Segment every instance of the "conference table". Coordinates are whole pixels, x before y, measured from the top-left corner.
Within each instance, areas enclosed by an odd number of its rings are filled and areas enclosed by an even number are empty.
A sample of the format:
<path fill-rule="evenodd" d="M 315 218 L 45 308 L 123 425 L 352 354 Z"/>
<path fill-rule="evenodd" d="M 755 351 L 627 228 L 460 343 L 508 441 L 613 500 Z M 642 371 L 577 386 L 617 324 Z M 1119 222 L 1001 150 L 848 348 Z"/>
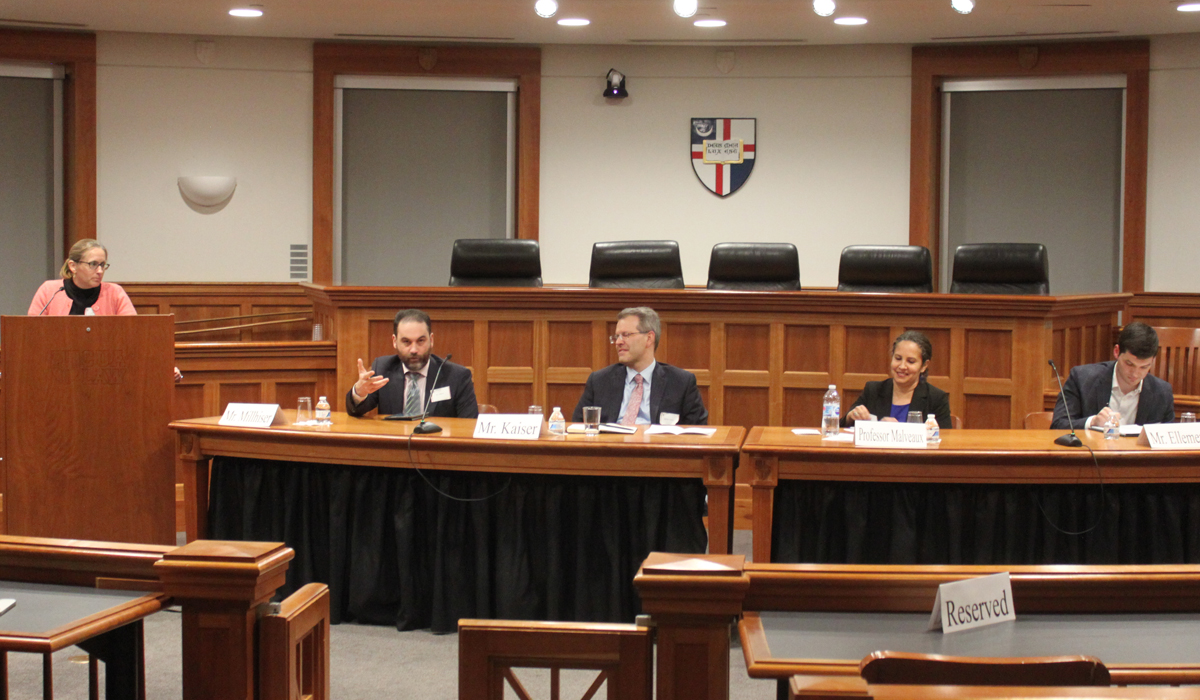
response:
<path fill-rule="evenodd" d="M 1101 564 L 1200 563 L 1200 457 L 1189 451 L 1149 450 L 1131 437 L 1107 440 L 1097 431 L 1078 432 L 1086 447 L 1062 447 L 1052 441 L 1066 431 L 1010 430 L 945 430 L 940 444 L 911 449 L 855 447 L 852 442 L 834 442 L 779 427 L 753 427 L 743 446 L 743 465 L 753 492 L 754 562 L 788 562 L 927 564 Z"/>
<path fill-rule="evenodd" d="M 712 436 L 645 435 L 645 425 L 631 435 L 612 434 L 551 436 L 545 429 L 536 441 L 473 438 L 475 419 L 436 418 L 441 433 L 412 435 L 413 423 L 354 417 L 336 411 L 330 426 L 294 426 L 294 411 L 285 411 L 285 424 L 264 428 L 222 427 L 216 417 L 171 422 L 178 435 L 178 463 L 184 482 L 189 539 L 279 540 L 296 550 L 284 594 L 316 580 L 331 586 L 331 619 L 453 632 L 460 617 L 485 618 L 631 621 L 640 608 L 631 582 L 639 564 L 651 550 L 724 553 L 730 549 L 733 472 L 746 429 L 720 426 Z"/>

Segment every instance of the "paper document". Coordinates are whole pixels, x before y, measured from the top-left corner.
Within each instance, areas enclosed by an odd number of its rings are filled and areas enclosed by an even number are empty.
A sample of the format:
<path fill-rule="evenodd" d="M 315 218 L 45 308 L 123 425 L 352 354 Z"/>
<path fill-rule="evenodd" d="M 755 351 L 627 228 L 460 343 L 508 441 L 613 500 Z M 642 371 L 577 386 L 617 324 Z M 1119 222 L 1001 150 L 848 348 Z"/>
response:
<path fill-rule="evenodd" d="M 715 434 L 717 428 L 668 426 L 664 425 L 652 425 L 647 427 L 644 434 L 648 435 L 659 434 L 686 435 L 700 435 L 710 437 Z"/>
<path fill-rule="evenodd" d="M 837 442 L 854 443 L 854 434 L 843 432 L 834 436 L 822 438 L 822 442 Z"/>
<path fill-rule="evenodd" d="M 814 428 L 794 428 L 792 430 L 793 434 L 798 435 L 821 435 L 821 430 Z"/>
<path fill-rule="evenodd" d="M 1119 427 L 1119 435 L 1125 437 L 1136 437 L 1140 435 L 1142 428 L 1139 424 L 1127 424 Z M 1098 424 L 1093 424 L 1089 429 L 1101 432 L 1105 432 L 1105 426 Z"/>
<path fill-rule="evenodd" d="M 637 426 L 626 426 L 614 423 L 601 423 L 598 428 L 600 433 L 634 434 L 637 430 Z M 572 424 L 567 427 L 567 433 L 585 433 L 586 425 L 581 424 Z"/>

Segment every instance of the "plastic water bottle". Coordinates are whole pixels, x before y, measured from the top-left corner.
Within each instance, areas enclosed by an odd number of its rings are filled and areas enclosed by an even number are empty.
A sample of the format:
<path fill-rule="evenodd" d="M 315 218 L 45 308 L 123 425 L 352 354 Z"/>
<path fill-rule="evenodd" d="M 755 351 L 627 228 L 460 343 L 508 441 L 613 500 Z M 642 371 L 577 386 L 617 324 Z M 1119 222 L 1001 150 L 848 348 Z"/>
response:
<path fill-rule="evenodd" d="M 927 444 L 936 444 L 940 443 L 940 426 L 935 416 L 931 412 L 925 423 L 927 439 Z"/>
<path fill-rule="evenodd" d="M 1120 413 L 1114 411 L 1106 424 L 1105 437 L 1106 440 L 1115 440 L 1119 438 L 1120 418 Z"/>
<path fill-rule="evenodd" d="M 549 420 L 549 430 L 552 435 L 566 435 L 566 424 L 565 419 L 561 411 L 560 407 L 554 407 Z"/>
<path fill-rule="evenodd" d="M 331 414 L 331 408 L 325 396 L 320 396 L 316 407 L 315 414 L 317 425 L 332 425 Z"/>
<path fill-rule="evenodd" d="M 822 430 L 822 437 L 828 437 L 836 436 L 839 432 L 840 428 L 840 398 L 837 390 L 835 384 L 830 384 L 827 391 L 824 396 L 823 405 Z"/>

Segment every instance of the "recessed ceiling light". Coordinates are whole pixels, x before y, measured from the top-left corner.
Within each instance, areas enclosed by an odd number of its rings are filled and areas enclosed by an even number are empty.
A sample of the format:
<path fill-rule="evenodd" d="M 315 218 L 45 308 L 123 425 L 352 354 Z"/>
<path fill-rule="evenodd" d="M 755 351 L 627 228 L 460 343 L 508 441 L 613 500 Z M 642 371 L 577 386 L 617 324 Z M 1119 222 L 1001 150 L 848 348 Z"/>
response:
<path fill-rule="evenodd" d="M 1176 9 L 1182 12 L 1200 12 L 1200 3 L 1191 2 L 1178 5 Z"/>
<path fill-rule="evenodd" d="M 557 23 L 562 26 L 569 26 L 573 27 L 580 26 L 586 26 L 590 24 L 589 20 L 582 18 L 564 18 L 558 20 Z"/>
<path fill-rule="evenodd" d="M 813 0 L 813 9 L 816 14 L 820 16 L 827 17 L 832 15 L 836 9 L 834 0 Z"/>
<path fill-rule="evenodd" d="M 232 16 L 244 18 L 254 18 L 261 17 L 263 14 L 262 6 L 258 5 L 252 5 L 246 7 L 236 8 L 229 10 L 229 14 Z"/>
<path fill-rule="evenodd" d="M 544 18 L 550 18 L 558 11 L 558 3 L 554 0 L 537 0 L 535 4 L 535 13 Z"/>
<path fill-rule="evenodd" d="M 698 11 L 698 0 L 674 0 L 673 5 L 673 11 L 679 16 L 685 18 L 692 17 Z"/>
<path fill-rule="evenodd" d="M 723 27 L 727 24 L 725 20 L 715 19 L 702 19 L 694 22 L 694 26 L 705 28 L 712 28 Z"/>
<path fill-rule="evenodd" d="M 962 14 L 969 14 L 974 8 L 975 4 L 975 0 L 951 0 L 951 5 L 953 9 Z"/>
<path fill-rule="evenodd" d="M 851 26 L 867 24 L 868 20 L 860 17 L 840 17 L 834 20 L 835 24 Z"/>

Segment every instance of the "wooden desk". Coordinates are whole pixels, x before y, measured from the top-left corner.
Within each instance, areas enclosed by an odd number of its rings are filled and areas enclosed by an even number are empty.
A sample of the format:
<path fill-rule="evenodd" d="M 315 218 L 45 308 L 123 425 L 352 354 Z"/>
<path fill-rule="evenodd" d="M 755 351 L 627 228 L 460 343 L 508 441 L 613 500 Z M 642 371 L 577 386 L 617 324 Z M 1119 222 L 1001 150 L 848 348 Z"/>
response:
<path fill-rule="evenodd" d="M 880 700 L 963 700 L 969 698 L 1074 698 L 1144 700 L 1195 700 L 1200 697 L 1200 688 L 1131 686 L 1113 687 L 1021 686 L 983 686 L 871 685 L 859 678 L 838 678 L 797 675 L 791 678 L 788 700 L 838 700 L 858 698 Z"/>
<path fill-rule="evenodd" d="M 635 609 L 636 597 L 629 582 L 639 562 L 653 547 L 683 546 L 685 551 L 704 551 L 703 496 L 708 497 L 708 547 L 715 552 L 728 552 L 732 487 L 737 455 L 746 431 L 740 427 L 718 427 L 714 437 L 654 435 L 548 436 L 532 441 L 474 440 L 474 419 L 435 419 L 444 432 L 410 438 L 413 423 L 354 418 L 335 412 L 333 426 L 243 429 L 218 426 L 216 418 L 176 421 L 180 469 L 185 478 L 190 538 L 210 531 L 226 539 L 256 539 L 256 533 L 273 532 L 299 552 L 288 581 L 289 591 L 315 579 L 331 585 L 334 618 L 428 627 L 432 609 L 435 629 L 456 624 L 458 617 L 529 617 L 545 606 L 561 619 L 579 619 L 589 613 L 576 607 L 576 597 L 601 610 Z M 206 522 L 210 461 L 214 456 L 212 522 Z M 496 592 L 507 586 L 529 588 L 513 602 Z M 513 550 L 520 563 L 515 570 L 496 570 Z M 446 577 L 471 584 L 456 598 Z M 397 605 L 414 617 L 386 620 Z M 477 501 L 464 503 L 446 498 L 438 492 Z M 575 586 L 595 587 L 585 599 Z M 396 601 L 412 597 L 413 609 Z"/>
<path fill-rule="evenodd" d="M 1079 431 L 1081 438 L 1095 452 L 1099 473 L 1087 449 L 1062 447 L 1051 442 L 1065 431 L 989 430 L 946 430 L 940 445 L 914 450 L 858 448 L 849 443 L 824 442 L 817 436 L 796 436 L 788 428 L 754 427 L 743 446 L 744 466 L 753 490 L 754 561 L 772 561 L 773 552 L 787 556 L 780 561 L 824 561 L 898 563 L 1168 563 L 1200 561 L 1200 551 L 1185 542 L 1193 524 L 1186 511 L 1170 523 L 1155 523 L 1153 508 L 1200 499 L 1200 475 L 1195 455 L 1184 452 L 1153 451 L 1137 446 L 1134 437 L 1107 442 L 1097 431 Z M 841 537 L 829 529 L 846 528 L 845 520 L 862 514 L 862 538 L 889 537 L 897 521 L 881 522 L 893 499 L 923 501 L 902 518 L 932 519 L 908 523 L 910 545 L 854 551 L 848 534 L 845 551 L 814 552 L 814 539 Z M 1101 479 L 1109 515 L 1119 512 L 1086 537 L 1061 546 L 1083 548 L 1066 554 L 1023 549 L 1003 540 L 1005 519 L 1040 523 L 1053 539 L 1070 540 L 1070 536 L 1055 534 L 1045 520 L 1052 517 L 1066 531 L 1084 530 L 1096 520 L 1094 512 L 1072 512 L 1099 508 Z M 1135 528 L 1158 528 L 1159 550 L 1144 544 L 1140 553 L 1132 542 L 1115 543 Z M 954 545 L 929 544 L 930 538 L 953 538 L 964 534 L 958 554 L 962 560 L 930 561 L 939 552 L 955 556 Z M 805 499 L 805 521 L 796 521 L 801 508 L 796 499 Z M 838 505 L 863 498 L 861 506 L 847 505 L 844 514 Z M 974 545 L 989 537 L 990 552 Z M 1110 559 L 1094 561 L 1108 547 Z M 781 544 L 779 537 L 807 540 Z M 1136 523 L 1140 510 L 1149 522 Z M 1041 561 L 1024 560 L 1045 554 Z M 1035 538 L 1047 533 L 1034 529 Z"/>

